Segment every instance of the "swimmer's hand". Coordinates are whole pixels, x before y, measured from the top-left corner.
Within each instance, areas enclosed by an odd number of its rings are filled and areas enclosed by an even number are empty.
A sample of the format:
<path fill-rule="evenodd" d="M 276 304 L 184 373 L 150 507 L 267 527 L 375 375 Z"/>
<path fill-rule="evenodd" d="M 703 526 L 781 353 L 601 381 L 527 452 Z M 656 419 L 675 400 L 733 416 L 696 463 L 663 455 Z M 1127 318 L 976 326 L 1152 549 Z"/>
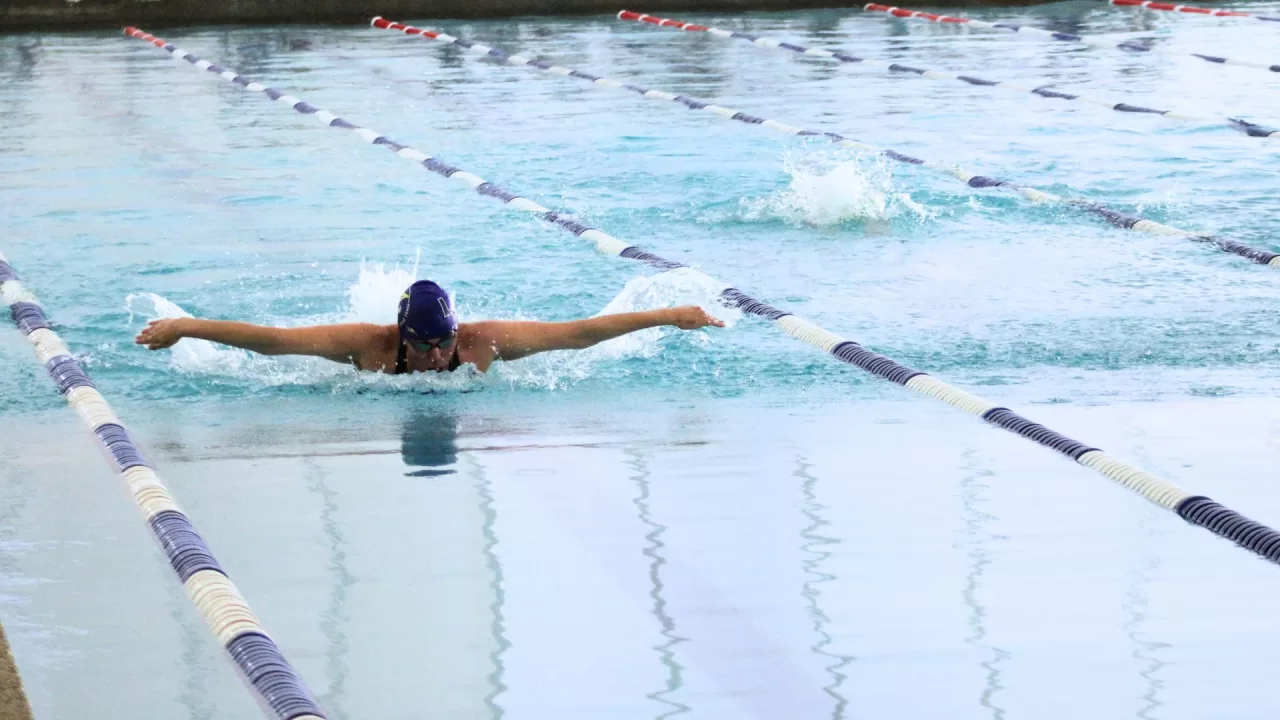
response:
<path fill-rule="evenodd" d="M 151 321 L 135 338 L 135 344 L 144 345 L 150 350 L 158 350 L 171 347 L 184 337 L 182 325 L 187 318 L 170 318 Z"/>
<path fill-rule="evenodd" d="M 669 323 L 683 330 L 694 330 L 710 326 L 719 327 L 724 327 L 725 323 L 709 314 L 699 306 L 683 306 L 672 308 L 667 311 L 670 315 Z"/>

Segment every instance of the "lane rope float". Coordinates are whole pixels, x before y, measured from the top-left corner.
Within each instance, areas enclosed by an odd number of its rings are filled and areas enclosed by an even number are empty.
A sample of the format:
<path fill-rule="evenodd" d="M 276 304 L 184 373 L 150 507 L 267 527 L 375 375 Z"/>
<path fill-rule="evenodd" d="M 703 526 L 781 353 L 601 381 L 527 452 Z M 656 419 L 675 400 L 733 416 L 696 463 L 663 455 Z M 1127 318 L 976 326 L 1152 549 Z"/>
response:
<path fill-rule="evenodd" d="M 1112 6 L 1124 6 L 1139 7 L 1146 10 L 1175 12 L 1188 14 L 1205 15 L 1216 17 L 1241 17 L 1270 22 L 1280 22 L 1280 17 L 1256 15 L 1251 13 L 1227 10 L 1220 10 L 1200 7 L 1159 2 L 1151 0 L 1108 0 Z"/>
<path fill-rule="evenodd" d="M 972 86 L 998 88 L 1036 95 L 1043 98 L 1082 102 L 1124 113 L 1157 116 L 1175 120 L 1211 125 L 1223 125 L 1252 137 L 1280 139 L 1280 129 L 1266 127 L 1234 118 L 1194 115 L 1171 110 L 1161 110 L 1124 102 L 1116 102 L 1053 89 L 1052 84 L 1031 86 L 1009 81 L 995 81 L 974 76 L 922 68 L 787 42 L 777 39 L 668 19 L 631 11 L 622 10 L 617 18 L 693 32 L 704 32 L 717 37 L 743 40 L 760 47 L 778 49 L 815 58 L 882 69 L 892 74 L 960 82 Z"/>
<path fill-rule="evenodd" d="M 864 371 L 977 416 L 983 420 L 1049 448 L 1116 481 L 1154 503 L 1273 562 L 1280 565 L 1280 533 L 1198 494 L 1194 494 L 1094 448 L 1059 434 L 1012 411 L 901 364 L 794 315 L 752 297 L 728 285 L 719 295 L 722 303 L 768 321 L 786 333 Z M 593 244 L 601 253 L 639 261 L 663 270 L 688 267 L 646 251 L 490 183 L 477 176 L 447 164 L 420 151 L 312 105 L 296 97 L 248 79 L 231 70 L 199 58 L 148 33 L 129 26 L 124 32 L 166 51 L 173 58 L 220 77 L 246 91 L 259 93 L 327 126 L 347 130 L 371 145 L 380 145 L 438 175 L 461 182 L 479 194 L 497 199 L 512 208 L 531 214 Z"/>
<path fill-rule="evenodd" d="M 599 76 L 461 39 L 447 34 L 402 24 L 377 16 L 370 22 L 374 27 L 460 46 L 475 54 L 500 59 L 510 65 L 534 68 L 555 75 L 575 78 L 591 83 L 593 87 L 625 90 L 650 99 L 674 102 L 694 111 L 706 111 L 726 119 L 767 128 L 784 134 L 819 138 L 856 151 L 871 153 L 896 161 L 933 170 L 958 180 L 973 188 L 997 188 L 1012 191 L 1033 202 L 1058 203 L 1096 216 L 1116 227 L 1149 234 L 1181 237 L 1206 244 L 1264 265 L 1280 268 L 1280 254 L 1251 247 L 1230 239 L 1188 231 L 1117 211 L 1091 201 L 1071 200 L 1027 186 L 973 173 L 954 165 L 920 159 L 894 150 L 881 148 L 835 133 L 809 130 L 698 99 Z"/>
<path fill-rule="evenodd" d="M 1133 41 L 1116 42 L 1109 40 L 1069 33 L 1057 32 L 1040 28 L 1002 23 L 994 23 L 968 18 L 927 13 L 872 3 L 868 3 L 863 9 L 869 12 L 880 12 L 901 18 L 916 19 L 945 24 L 962 24 L 970 27 L 1001 30 L 1067 42 L 1077 42 L 1096 47 L 1115 48 L 1133 52 L 1148 52 L 1173 57 L 1193 57 L 1216 64 L 1256 68 L 1273 72 L 1280 72 L 1280 65 L 1266 62 L 1234 59 L 1221 56 L 1198 53 L 1187 53 L 1149 46 Z"/>
<path fill-rule="evenodd" d="M 36 356 L 63 397 L 91 431 L 125 483 L 148 526 L 202 617 L 256 694 L 263 710 L 279 720 L 325 720 L 311 693 L 222 568 L 184 511 L 180 508 L 148 460 L 142 454 L 125 427 L 62 340 L 53 330 L 38 299 L 24 287 L 10 264 L 0 254 L 0 293 L 17 327 L 33 347 Z"/>

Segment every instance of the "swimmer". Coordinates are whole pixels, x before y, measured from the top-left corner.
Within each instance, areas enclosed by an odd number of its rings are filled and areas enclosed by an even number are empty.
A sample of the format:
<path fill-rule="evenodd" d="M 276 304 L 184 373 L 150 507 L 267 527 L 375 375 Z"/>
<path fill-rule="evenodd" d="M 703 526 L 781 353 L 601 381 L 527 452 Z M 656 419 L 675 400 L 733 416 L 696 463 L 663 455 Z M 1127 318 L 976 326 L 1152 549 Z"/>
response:
<path fill-rule="evenodd" d="M 497 360 L 509 361 L 552 350 L 581 349 L 643 329 L 669 325 L 685 330 L 725 326 L 697 305 L 601 316 L 565 322 L 493 321 L 458 323 L 450 296 L 438 284 L 425 279 L 412 284 L 400 299 L 397 324 L 352 323 L 295 328 L 276 328 L 238 322 L 182 318 L 153 320 L 137 336 L 135 342 L 152 350 L 168 348 L 184 338 L 202 339 L 267 355 L 311 355 L 354 366 L 361 370 L 395 374 L 432 371 L 450 372 L 468 363 L 483 373 Z"/>

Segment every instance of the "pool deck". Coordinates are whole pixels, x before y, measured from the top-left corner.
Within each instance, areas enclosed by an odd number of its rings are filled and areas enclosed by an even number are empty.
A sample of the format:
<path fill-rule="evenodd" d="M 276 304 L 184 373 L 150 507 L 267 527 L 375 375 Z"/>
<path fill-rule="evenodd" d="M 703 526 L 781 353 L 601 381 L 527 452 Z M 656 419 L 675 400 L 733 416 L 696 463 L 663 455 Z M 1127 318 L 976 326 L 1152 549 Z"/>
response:
<path fill-rule="evenodd" d="M 347 0 L 319 2 L 292 0 L 252 3 L 232 0 L 5 0 L 0 1 L 0 32 L 55 28 L 101 28 L 133 24 L 157 27 L 199 24 L 329 23 L 366 22 L 373 13 L 410 19 L 433 18 L 505 17 L 532 15 L 580 15 L 613 13 L 625 6 L 648 12 L 670 13 L 703 11 L 790 10 L 812 8 L 853 9 L 852 5 L 824 0 L 663 0 L 652 5 L 641 2 L 628 4 L 619 0 L 385 0 L 375 5 Z M 931 0 L 929 6 L 1028 5 L 1039 0 Z"/>
<path fill-rule="evenodd" d="M 32 712 L 24 691 L 3 627 L 0 625 L 0 720 L 32 720 Z"/>

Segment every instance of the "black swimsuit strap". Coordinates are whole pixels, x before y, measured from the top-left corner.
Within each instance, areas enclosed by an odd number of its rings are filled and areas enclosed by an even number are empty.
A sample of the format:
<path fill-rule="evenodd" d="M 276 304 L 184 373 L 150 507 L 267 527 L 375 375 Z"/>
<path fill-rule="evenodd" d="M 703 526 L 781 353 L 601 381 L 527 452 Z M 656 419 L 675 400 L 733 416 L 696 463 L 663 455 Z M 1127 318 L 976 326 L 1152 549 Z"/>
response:
<path fill-rule="evenodd" d="M 393 374 L 403 374 L 407 372 L 407 346 L 402 340 L 398 345 L 396 361 Z"/>

